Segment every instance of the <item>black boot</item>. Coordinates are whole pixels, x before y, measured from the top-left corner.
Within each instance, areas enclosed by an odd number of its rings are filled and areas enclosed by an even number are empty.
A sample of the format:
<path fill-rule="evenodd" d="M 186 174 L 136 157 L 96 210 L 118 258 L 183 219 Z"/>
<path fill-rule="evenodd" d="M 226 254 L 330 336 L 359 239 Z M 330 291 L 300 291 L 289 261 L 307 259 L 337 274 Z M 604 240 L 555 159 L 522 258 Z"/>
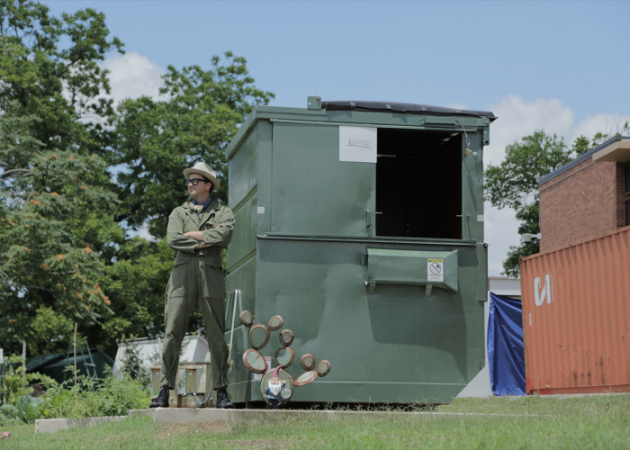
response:
<path fill-rule="evenodd" d="M 234 405 L 232 403 L 229 395 L 227 392 L 226 388 L 220 388 L 218 389 L 217 390 L 217 397 L 216 408 L 229 409 L 234 409 Z"/>
<path fill-rule="evenodd" d="M 150 403 L 150 408 L 159 408 L 157 407 L 164 408 L 169 407 L 170 388 L 167 386 L 162 386 L 159 394 L 155 400 Z"/>
<path fill-rule="evenodd" d="M 269 403 L 267 405 L 267 409 L 275 410 L 280 409 L 281 403 L 280 401 L 273 399 L 269 399 Z"/>

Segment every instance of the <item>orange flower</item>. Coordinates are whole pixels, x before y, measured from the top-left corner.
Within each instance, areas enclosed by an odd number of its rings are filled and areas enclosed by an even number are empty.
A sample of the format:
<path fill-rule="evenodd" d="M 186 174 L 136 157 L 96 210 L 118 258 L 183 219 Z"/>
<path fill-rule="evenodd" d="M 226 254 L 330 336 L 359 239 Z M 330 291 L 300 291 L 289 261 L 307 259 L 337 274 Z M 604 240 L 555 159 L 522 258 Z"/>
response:
<path fill-rule="evenodd" d="M 74 159 L 74 156 L 70 156 L 69 159 L 72 160 Z"/>
<path fill-rule="evenodd" d="M 54 160 L 58 160 L 58 158 L 56 154 L 51 155 L 56 159 Z"/>
<path fill-rule="evenodd" d="M 40 202 L 36 200 L 32 199 L 29 201 L 36 206 L 40 205 Z"/>
<path fill-rule="evenodd" d="M 88 310 L 89 310 L 89 306 L 85 304 L 84 305 L 85 309 Z"/>
<path fill-rule="evenodd" d="M 28 224 L 26 224 L 25 227 L 28 228 L 31 226 Z"/>
<path fill-rule="evenodd" d="M 60 283 L 57 284 L 58 288 L 59 288 L 65 292 L 66 291 L 66 287 Z"/>
<path fill-rule="evenodd" d="M 73 277 L 81 279 L 84 282 L 86 282 L 85 278 L 79 273 L 78 272 L 74 274 Z"/>
<path fill-rule="evenodd" d="M 49 266 L 48 267 L 47 263 L 42 263 L 40 266 L 43 270 L 48 271 L 50 271 L 51 270 Z"/>
<path fill-rule="evenodd" d="M 111 302 L 110 300 L 107 296 L 103 298 L 105 299 L 103 300 L 105 304 L 109 306 L 110 304 L 111 306 Z"/>
<path fill-rule="evenodd" d="M 15 319 L 11 319 L 7 322 L 10 324 L 16 323 L 18 321 Z"/>
<path fill-rule="evenodd" d="M 55 192 L 52 192 L 50 195 L 52 196 L 59 197 L 59 194 Z"/>
<path fill-rule="evenodd" d="M 13 226 L 15 226 L 15 223 L 10 220 L 7 221 Z"/>
<path fill-rule="evenodd" d="M 31 253 L 31 249 L 27 247 L 23 247 L 23 250 L 29 253 Z"/>
<path fill-rule="evenodd" d="M 83 185 L 79 187 L 82 189 L 86 189 L 86 186 Z"/>
<path fill-rule="evenodd" d="M 93 252 L 92 251 L 89 247 L 88 247 L 86 247 L 83 249 L 86 254 L 88 255 Z"/>
<path fill-rule="evenodd" d="M 81 300 L 83 300 L 83 298 L 82 294 L 81 294 L 75 290 L 73 290 L 73 294 L 78 298 Z"/>
<path fill-rule="evenodd" d="M 65 255 L 61 254 L 57 254 L 59 255 L 56 255 L 57 259 L 60 261 L 64 259 Z"/>

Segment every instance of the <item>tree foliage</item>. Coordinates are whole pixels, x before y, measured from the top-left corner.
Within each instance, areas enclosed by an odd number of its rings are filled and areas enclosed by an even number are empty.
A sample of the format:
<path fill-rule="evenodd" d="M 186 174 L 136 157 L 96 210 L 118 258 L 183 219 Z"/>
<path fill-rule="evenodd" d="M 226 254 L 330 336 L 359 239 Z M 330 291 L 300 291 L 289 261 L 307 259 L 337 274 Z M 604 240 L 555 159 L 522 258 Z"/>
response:
<path fill-rule="evenodd" d="M 151 242 L 137 236 L 122 243 L 115 252 L 110 252 L 109 257 L 117 261 L 107 264 L 101 283 L 112 303 L 111 308 L 114 313 L 103 320 L 101 328 L 90 336 L 92 340 L 100 343 L 101 347 L 112 352 L 116 347 L 116 339 L 120 339 L 122 335 L 156 336 L 163 333 L 164 297 L 165 288 L 170 274 L 176 253 L 168 247 L 165 239 L 155 242 Z M 192 320 L 192 324 L 197 327 L 200 321 Z M 103 257 L 108 256 L 107 251 Z"/>
<path fill-rule="evenodd" d="M 153 336 L 163 333 L 164 291 L 175 255 L 163 238 L 168 214 L 187 198 L 181 170 L 199 160 L 212 165 L 223 185 L 217 196 L 224 202 L 227 198 L 227 167 L 223 151 L 255 104 L 267 104 L 274 94 L 257 89 L 248 72 L 245 59 L 226 52 L 224 58 L 212 57 L 210 71 L 195 65 L 178 70 L 170 65 L 158 98 L 127 99 L 116 107 L 106 94 L 110 92 L 108 72 L 99 65 L 109 52 L 123 52 L 121 40 L 110 36 L 103 14 L 89 8 L 54 18 L 45 5 L 25 0 L 0 0 L 0 340 L 5 351 L 21 352 L 21 340 L 27 340 L 29 355 L 65 351 L 73 336 L 76 321 L 80 334 L 112 355 L 122 334 Z M 128 229 L 137 230 L 147 223 L 157 242 L 127 236 Z M 191 328 L 201 325 L 201 314 L 192 315 Z"/>
<path fill-rule="evenodd" d="M 507 146 L 504 160 L 499 166 L 489 165 L 484 174 L 485 182 L 484 199 L 500 209 L 505 207 L 515 210 L 517 219 L 521 221 L 518 231 L 519 235 L 540 233 L 540 208 L 539 179 L 602 143 L 612 136 L 623 134 L 630 135 L 630 129 L 627 123 L 615 133 L 596 133 L 592 139 L 582 135 L 577 137 L 570 148 L 556 135 L 548 135 L 542 130 L 535 131 L 532 135 L 523 137 L 520 141 Z M 506 259 L 503 263 L 504 274 L 511 277 L 519 277 L 519 258 L 540 252 L 539 242 L 531 242 L 511 247 Z"/>
<path fill-rule="evenodd" d="M 35 2 L 0 0 L 0 214 L 0 338 L 6 350 L 19 350 L 22 340 L 27 341 L 30 354 L 64 350 L 76 322 L 85 330 L 97 324 L 110 312 L 110 302 L 98 282 L 104 268 L 99 252 L 117 236 L 124 234 L 112 218 L 117 201 L 105 162 L 99 155 L 104 154 L 113 132 L 106 127 L 114 112 L 111 101 L 99 97 L 110 90 L 106 73 L 98 64 L 106 52 L 123 47 L 116 38 L 109 39 L 103 15 L 89 9 L 56 18 L 51 16 L 47 7 Z"/>
<path fill-rule="evenodd" d="M 0 310 L 3 323 L 0 327 L 0 338 L 5 348 L 18 347 L 21 340 L 28 341 L 30 351 L 36 354 L 48 349 L 63 330 L 58 328 L 42 334 L 43 329 L 36 326 L 36 319 L 49 310 L 66 318 L 56 323 L 70 325 L 65 335 L 71 333 L 75 321 L 86 326 L 96 324 L 109 310 L 109 301 L 97 281 L 103 269 L 95 244 L 101 245 L 107 234 L 107 221 L 112 225 L 112 234 L 117 230 L 111 218 L 116 196 L 101 187 L 105 173 L 105 164 L 100 158 L 78 155 L 68 151 L 55 152 L 42 149 L 43 145 L 21 131 L 30 127 L 35 120 L 31 118 L 12 118 L 10 109 L 0 116 L 0 164 L 4 171 L 0 176 Z"/>
<path fill-rule="evenodd" d="M 555 135 L 547 135 L 543 130 L 537 130 L 532 135 L 523 137 L 521 142 L 516 142 L 506 147 L 504 162 L 497 166 L 489 165 L 484 174 L 485 184 L 485 200 L 490 201 L 492 205 L 501 208 L 507 207 L 515 210 L 517 218 L 522 221 L 519 227 L 519 234 L 529 233 L 536 234 L 540 232 L 539 219 L 539 204 L 538 179 L 572 160 L 563 140 Z M 528 244 L 517 247 L 511 247 L 504 265 L 504 274 L 508 276 L 517 277 L 519 272 L 518 259 L 522 256 L 526 256 L 539 252 L 538 243 Z"/>
<path fill-rule="evenodd" d="M 114 153 L 110 159 L 110 163 L 124 168 L 117 174 L 120 198 L 124 200 L 116 220 L 125 220 L 129 226 L 136 229 L 148 221 L 150 234 L 164 238 L 168 217 L 173 209 L 183 203 L 188 196 L 183 181 L 182 170 L 198 161 L 208 162 L 216 172 L 222 187 L 215 195 L 223 201 L 227 201 L 227 163 L 225 157 L 225 149 L 238 130 L 238 126 L 252 110 L 256 104 L 267 104 L 274 94 L 257 89 L 247 71 L 245 59 L 226 52 L 224 65 L 218 56 L 212 57 L 212 69 L 207 71 L 198 66 L 192 66 L 179 70 L 170 65 L 163 79 L 163 85 L 160 90 L 162 97 L 155 99 L 144 97 L 135 100 L 129 99 L 120 104 L 116 121 L 117 139 Z"/>
<path fill-rule="evenodd" d="M 29 134 L 41 142 L 44 148 L 55 151 L 73 150 L 86 154 L 102 154 L 111 139 L 111 131 L 105 126 L 114 116 L 112 100 L 103 98 L 102 94 L 109 93 L 110 89 L 106 70 L 101 69 L 98 62 L 104 60 L 105 54 L 113 49 L 122 52 L 123 45 L 118 38 L 108 39 L 109 31 L 105 23 L 105 15 L 92 9 L 80 10 L 73 14 L 64 14 L 59 18 L 51 16 L 47 7 L 38 3 L 22 0 L 0 0 L 0 69 L 2 76 L 0 87 L 0 105 L 5 109 L 7 102 L 16 101 L 15 114 L 21 117 L 30 116 L 38 118 L 37 124 L 31 128 Z M 59 45 L 62 40 L 69 45 Z"/>

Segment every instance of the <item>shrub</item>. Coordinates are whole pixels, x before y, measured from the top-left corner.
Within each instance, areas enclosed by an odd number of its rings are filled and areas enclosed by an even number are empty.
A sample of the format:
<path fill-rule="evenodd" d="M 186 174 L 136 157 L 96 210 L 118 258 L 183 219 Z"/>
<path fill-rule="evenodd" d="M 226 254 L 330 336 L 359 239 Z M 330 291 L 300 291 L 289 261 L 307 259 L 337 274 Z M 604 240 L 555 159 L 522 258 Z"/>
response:
<path fill-rule="evenodd" d="M 0 426 L 4 426 L 10 424 L 19 423 L 18 412 L 15 406 L 9 404 L 5 404 L 0 407 Z"/>
<path fill-rule="evenodd" d="M 21 397 L 30 395 L 34 389 L 28 387 L 32 381 L 37 380 L 44 384 L 48 384 L 55 381 L 47 376 L 37 373 L 33 373 L 27 374 L 23 357 L 14 355 L 9 357 L 7 361 L 2 363 L 5 365 L 3 372 L 4 374 L 5 392 L 6 400 L 8 404 L 15 406 Z"/>
<path fill-rule="evenodd" d="M 147 386 L 143 385 L 142 381 L 132 379 L 127 373 L 121 378 L 113 376 L 108 367 L 105 379 L 94 381 L 82 375 L 78 376 L 76 386 L 71 386 L 72 380 L 49 386 L 47 391 L 42 398 L 45 402 L 39 409 L 41 416 L 47 418 L 79 418 L 126 415 L 128 410 L 146 408 L 150 400 L 150 392 Z M 70 365 L 67 370 L 74 371 Z"/>
<path fill-rule="evenodd" d="M 131 335 L 124 349 L 122 360 L 123 364 L 122 371 L 131 377 L 131 379 L 138 380 L 143 384 L 147 386 L 151 383 L 151 377 L 150 370 L 146 367 L 140 353 L 140 348 L 137 342 L 133 342 L 137 336 Z"/>

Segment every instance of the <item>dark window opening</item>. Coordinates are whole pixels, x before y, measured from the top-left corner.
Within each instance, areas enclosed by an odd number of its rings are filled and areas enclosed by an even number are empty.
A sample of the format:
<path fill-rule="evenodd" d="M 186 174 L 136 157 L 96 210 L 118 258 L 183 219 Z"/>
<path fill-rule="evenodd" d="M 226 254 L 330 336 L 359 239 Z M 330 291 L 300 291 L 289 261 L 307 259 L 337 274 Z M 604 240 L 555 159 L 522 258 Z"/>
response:
<path fill-rule="evenodd" d="M 377 236 L 462 239 L 462 230 L 461 206 L 462 202 L 462 143 L 461 134 L 390 129 L 378 129 L 377 142 L 378 153 L 376 171 L 376 232 Z"/>

